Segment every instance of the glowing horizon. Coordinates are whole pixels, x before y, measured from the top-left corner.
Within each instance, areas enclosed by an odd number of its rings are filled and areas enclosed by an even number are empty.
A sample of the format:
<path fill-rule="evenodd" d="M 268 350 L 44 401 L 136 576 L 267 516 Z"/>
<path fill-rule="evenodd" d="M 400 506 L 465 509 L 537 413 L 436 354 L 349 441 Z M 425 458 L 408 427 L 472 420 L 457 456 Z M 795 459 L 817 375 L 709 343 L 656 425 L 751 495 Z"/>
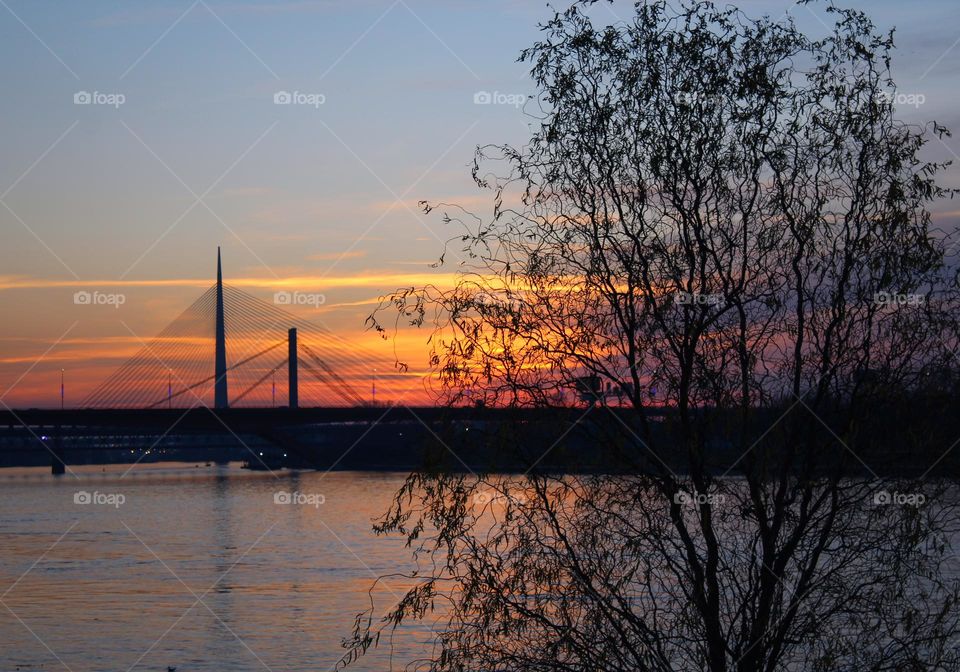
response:
<path fill-rule="evenodd" d="M 155 391 L 156 405 L 162 405 L 165 393 L 172 392 L 178 407 L 202 404 L 212 406 L 212 384 L 200 385 L 206 374 L 189 378 L 179 369 L 189 362 L 174 360 L 164 361 L 155 351 L 163 346 L 190 347 L 195 355 L 208 351 L 210 373 L 213 369 L 213 317 L 209 315 L 208 334 L 164 336 L 164 331 L 146 338 L 134 333 L 96 338 L 64 336 L 48 345 L 48 351 L 38 359 L 34 355 L 0 356 L 0 365 L 28 365 L 27 376 L 43 363 L 43 370 L 15 382 L 16 392 L 0 398 L 7 406 L 22 407 L 18 400 L 37 399 L 29 406 L 58 407 L 60 374 L 70 368 L 69 402 L 63 401 L 67 407 L 86 407 L 84 400 L 132 358 L 146 351 L 163 364 L 147 378 L 137 379 L 135 388 Z M 248 277 L 232 278 L 225 274 L 223 286 L 253 288 L 272 292 L 273 303 L 283 310 L 304 313 L 291 316 L 298 320 L 316 324 L 331 335 L 324 345 L 324 355 L 353 364 L 339 367 L 338 374 L 367 403 L 388 404 L 402 401 L 424 404 L 432 400 L 423 387 L 425 373 L 399 369 L 392 351 L 375 352 L 369 345 L 383 345 L 383 339 L 368 329 L 362 329 L 376 339 L 367 346 L 359 346 L 355 333 L 343 338 L 322 324 L 325 312 L 335 312 L 346 307 L 374 307 L 381 297 L 327 305 L 325 295 L 310 291 L 318 289 L 369 288 L 392 284 L 400 286 L 425 284 L 452 285 L 454 274 L 393 273 L 346 276 L 300 276 L 289 278 Z M 128 305 L 127 294 L 98 291 L 104 289 L 211 288 L 211 279 L 107 280 L 17 279 L 0 277 L 0 289 L 71 290 L 74 306 L 118 313 L 112 316 L 124 323 L 121 312 Z M 251 344 L 269 344 L 285 338 L 288 324 L 280 324 L 271 332 L 265 329 L 243 335 L 241 344 L 236 333 L 228 337 L 229 364 L 251 355 Z M 286 374 L 280 373 L 280 385 L 263 384 L 253 389 L 243 400 L 245 405 L 287 404 Z M 337 405 L 324 385 L 309 376 L 309 361 L 301 376 L 301 405 Z M 228 376 L 232 380 L 244 376 L 250 384 L 248 369 L 269 371 L 276 363 L 253 362 Z M 30 339 L 20 339 L 20 345 L 38 345 Z"/>

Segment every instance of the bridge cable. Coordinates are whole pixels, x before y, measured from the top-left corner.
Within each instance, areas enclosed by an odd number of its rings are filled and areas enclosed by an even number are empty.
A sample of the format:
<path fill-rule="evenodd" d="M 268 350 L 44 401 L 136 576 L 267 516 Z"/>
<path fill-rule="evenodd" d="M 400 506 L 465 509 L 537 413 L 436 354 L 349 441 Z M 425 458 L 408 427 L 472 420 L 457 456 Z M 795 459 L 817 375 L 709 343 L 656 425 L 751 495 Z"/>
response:
<path fill-rule="evenodd" d="M 279 369 L 288 362 L 288 359 L 284 359 L 279 365 L 270 370 L 259 379 L 252 385 L 248 387 L 245 391 L 233 399 L 232 403 L 237 403 L 240 401 Z"/>
<path fill-rule="evenodd" d="M 187 387 L 173 395 L 164 398 L 148 406 L 148 408 L 153 408 L 173 398 L 175 398 L 199 386 L 216 379 L 216 374 L 215 374 Z M 273 350 L 280 346 L 285 344 L 285 341 L 280 341 L 259 352 L 233 364 L 226 369 L 228 372 Z"/>
<path fill-rule="evenodd" d="M 170 356 L 166 352 L 172 349 L 176 355 L 198 349 L 199 345 L 177 347 L 177 341 L 188 335 L 191 330 L 191 321 L 202 318 L 207 308 L 212 302 L 214 294 L 211 288 L 186 309 L 157 336 L 139 350 L 136 355 L 87 396 L 80 405 L 85 406 L 96 406 L 104 402 L 118 399 L 123 404 L 130 400 L 131 396 L 142 396 L 142 389 L 141 394 L 131 395 L 131 390 L 134 382 L 142 382 L 146 370 L 150 365 L 150 360 L 158 357 L 157 350 L 162 351 L 168 368 L 172 368 Z"/>
<path fill-rule="evenodd" d="M 323 368 L 330 377 L 334 380 L 335 384 L 341 388 L 353 401 L 361 405 L 365 403 L 363 399 L 353 391 L 345 381 L 330 367 L 321 359 L 316 355 L 310 347 L 304 344 L 303 349 L 319 366 Z"/>
<path fill-rule="evenodd" d="M 300 364 L 320 382 L 325 385 L 335 393 L 339 395 L 342 399 L 348 403 L 355 403 L 355 400 L 348 394 L 339 388 L 331 384 L 327 379 L 325 375 L 306 361 L 301 361 Z"/>

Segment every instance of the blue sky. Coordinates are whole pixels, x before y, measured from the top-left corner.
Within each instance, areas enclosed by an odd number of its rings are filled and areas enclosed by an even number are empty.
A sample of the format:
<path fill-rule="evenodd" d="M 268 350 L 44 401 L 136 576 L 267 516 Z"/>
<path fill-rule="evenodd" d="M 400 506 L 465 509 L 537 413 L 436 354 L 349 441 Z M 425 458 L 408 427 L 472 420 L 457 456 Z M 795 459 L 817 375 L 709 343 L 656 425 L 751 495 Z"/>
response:
<path fill-rule="evenodd" d="M 328 297 L 321 316 L 333 326 L 360 334 L 371 300 L 405 280 L 425 277 L 449 234 L 437 217 L 422 217 L 415 207 L 419 199 L 454 201 L 477 207 L 488 200 L 474 189 L 468 170 L 475 144 L 524 142 L 531 120 L 513 105 L 474 105 L 476 91 L 523 95 L 534 92 L 517 54 L 537 38 L 537 23 L 551 16 L 545 2 L 447 0 L 257 1 L 176 0 L 151 2 L 0 0 L 0 81 L 4 94 L 0 99 L 0 311 L 7 317 L 0 331 L 0 394 L 40 353 L 57 344 L 31 376 L 41 376 L 90 356 L 86 343 L 103 338 L 149 337 L 201 290 L 197 282 L 212 279 L 215 246 L 223 245 L 227 278 L 261 278 L 264 293 L 281 278 Z M 924 94 L 922 107 L 902 106 L 903 119 L 934 119 L 959 130 L 960 20 L 952 2 L 862 2 L 881 28 L 898 27 L 895 71 L 900 91 Z M 111 282 L 131 294 L 122 311 L 79 312 L 68 299 L 76 289 Z M 754 1 L 739 4 L 748 13 L 781 16 L 788 10 L 812 34 L 825 31 L 823 6 Z M 277 91 L 323 96 L 323 105 L 275 105 Z M 79 91 L 125 97 L 121 106 L 73 104 Z M 630 16 L 629 2 L 594 8 L 601 21 Z M 956 203 L 941 203 L 935 209 L 943 226 L 957 226 Z M 929 158 L 946 159 L 960 150 L 960 141 L 931 146 Z M 960 187 L 960 172 L 952 167 L 944 183 Z"/>

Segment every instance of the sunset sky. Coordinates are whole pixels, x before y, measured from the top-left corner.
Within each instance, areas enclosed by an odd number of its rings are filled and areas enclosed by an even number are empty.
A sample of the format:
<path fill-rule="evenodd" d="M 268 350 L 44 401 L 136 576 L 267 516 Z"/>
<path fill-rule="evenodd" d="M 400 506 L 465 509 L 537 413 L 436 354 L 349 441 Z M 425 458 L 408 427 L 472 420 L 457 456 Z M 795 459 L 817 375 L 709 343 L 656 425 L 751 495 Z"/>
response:
<path fill-rule="evenodd" d="M 10 407 L 57 405 L 60 368 L 66 369 L 67 405 L 74 404 L 199 296 L 214 280 L 217 245 L 223 249 L 225 281 L 270 302 L 277 291 L 323 294 L 325 304 L 293 307 L 298 315 L 333 330 L 364 368 L 383 370 L 393 360 L 392 348 L 363 326 L 378 297 L 399 286 L 450 282 L 456 264 L 430 269 L 454 230 L 417 209 L 417 200 L 457 202 L 483 215 L 491 212 L 489 195 L 476 191 L 468 173 L 474 146 L 486 143 L 523 143 L 534 120 L 510 101 L 535 93 L 517 54 L 537 38 L 536 24 L 551 15 L 544 2 L 451 0 L 235 2 L 192 0 L 141 2 L 0 0 L 0 52 L 4 63 L 0 104 L 0 400 Z M 957 79 L 960 59 L 957 11 L 949 2 L 863 2 L 881 28 L 898 27 L 895 72 L 900 91 L 923 102 L 899 107 L 905 121 L 935 120 L 959 130 Z M 784 2 L 739 2 L 747 13 L 781 16 L 788 11 L 813 35 L 825 33 L 823 9 Z M 409 402 L 424 399 L 419 382 L 426 366 L 425 332 L 402 332 L 397 351 L 409 364 Z M 74 293 L 123 294 L 123 305 L 76 305 Z M 956 228 L 960 206 L 947 201 L 934 207 L 939 225 Z M 960 152 L 960 140 L 932 144 L 927 158 L 945 160 Z M 593 8 L 600 21 L 630 16 L 629 2 Z M 943 179 L 947 186 L 960 187 L 960 170 L 952 166 Z M 490 104 L 475 104 L 477 92 L 499 93 Z M 292 104 L 275 104 L 277 92 L 291 93 Z"/>

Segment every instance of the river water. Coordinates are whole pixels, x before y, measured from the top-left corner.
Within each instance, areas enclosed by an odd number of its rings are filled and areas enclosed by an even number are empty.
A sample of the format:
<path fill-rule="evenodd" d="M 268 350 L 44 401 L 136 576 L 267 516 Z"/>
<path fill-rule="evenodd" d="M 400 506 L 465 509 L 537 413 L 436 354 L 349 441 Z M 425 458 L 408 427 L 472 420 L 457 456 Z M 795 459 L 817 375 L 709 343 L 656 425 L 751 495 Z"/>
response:
<path fill-rule="evenodd" d="M 176 670 L 180 672 L 247 670 L 331 670 L 344 652 L 340 640 L 349 634 L 356 615 L 370 605 L 371 594 L 381 611 L 402 596 L 406 581 L 391 577 L 370 593 L 377 576 L 412 570 L 411 556 L 401 539 L 377 537 L 371 531 L 372 520 L 385 511 L 404 474 L 341 472 L 250 472 L 231 465 L 140 464 L 128 473 L 126 465 L 72 467 L 72 473 L 54 478 L 44 469 L 0 469 L 0 670 Z M 426 625 L 406 628 L 349 668 L 361 670 L 400 669 L 425 651 L 431 636 Z"/>

